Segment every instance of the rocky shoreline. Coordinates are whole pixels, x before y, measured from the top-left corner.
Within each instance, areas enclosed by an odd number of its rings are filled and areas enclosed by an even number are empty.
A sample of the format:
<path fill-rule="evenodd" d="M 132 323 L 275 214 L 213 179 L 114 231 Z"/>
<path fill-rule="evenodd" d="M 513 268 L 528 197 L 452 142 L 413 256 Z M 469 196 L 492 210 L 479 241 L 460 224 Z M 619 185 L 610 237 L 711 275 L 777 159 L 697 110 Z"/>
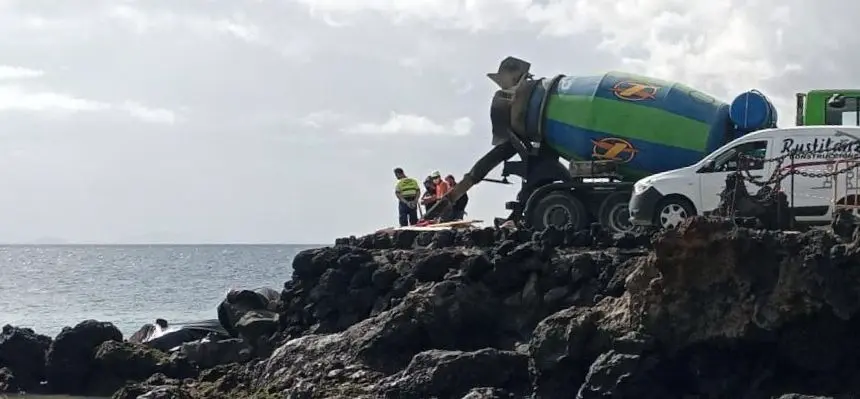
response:
<path fill-rule="evenodd" d="M 649 234 L 610 236 L 597 228 L 582 232 L 551 229 L 541 232 L 510 228 L 422 233 L 406 231 L 340 239 L 331 247 L 306 250 L 294 257 L 292 278 L 275 299 L 259 300 L 250 291 L 231 293 L 219 309 L 219 319 L 230 336 L 186 343 L 170 352 L 127 339 L 109 322 L 89 320 L 64 330 L 53 339 L 28 329 L 5 326 L 0 334 L 0 392 L 54 393 L 132 398 L 612 398 L 855 398 L 860 392 L 860 344 L 854 333 L 860 325 L 860 234 L 840 229 L 790 233 L 743 228 L 723 219 L 698 217 L 690 219 L 677 230 Z"/>

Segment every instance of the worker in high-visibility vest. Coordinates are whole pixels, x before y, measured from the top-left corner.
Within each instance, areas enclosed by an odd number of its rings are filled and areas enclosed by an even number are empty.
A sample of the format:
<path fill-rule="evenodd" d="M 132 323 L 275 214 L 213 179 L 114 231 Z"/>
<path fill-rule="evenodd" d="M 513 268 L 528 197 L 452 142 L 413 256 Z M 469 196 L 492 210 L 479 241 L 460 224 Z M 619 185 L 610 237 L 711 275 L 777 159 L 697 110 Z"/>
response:
<path fill-rule="evenodd" d="M 394 168 L 395 177 L 398 179 L 395 188 L 395 195 L 398 199 L 398 204 L 399 222 L 400 226 L 415 225 L 418 220 L 418 200 L 421 191 L 418 181 L 413 178 L 406 176 L 402 168 Z"/>

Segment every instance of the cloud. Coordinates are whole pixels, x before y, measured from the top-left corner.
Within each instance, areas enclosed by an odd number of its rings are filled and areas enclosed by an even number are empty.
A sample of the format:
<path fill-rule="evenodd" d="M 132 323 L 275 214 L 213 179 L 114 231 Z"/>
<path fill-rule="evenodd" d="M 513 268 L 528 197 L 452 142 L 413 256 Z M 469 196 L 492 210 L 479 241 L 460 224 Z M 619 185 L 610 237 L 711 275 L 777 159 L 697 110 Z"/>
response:
<path fill-rule="evenodd" d="M 40 70 L 36 70 L 17 66 L 0 65 L 0 80 L 10 80 L 17 79 L 34 78 L 42 76 L 44 72 Z"/>
<path fill-rule="evenodd" d="M 174 124 L 177 118 L 174 112 L 166 109 L 148 107 L 133 101 L 127 101 L 121 104 L 112 104 L 53 91 L 37 90 L 19 84 L 1 83 L 5 81 L 12 81 L 25 79 L 40 78 L 45 75 L 44 71 L 17 66 L 0 65 L 0 112 L 9 111 L 68 113 L 120 110 L 134 118 L 148 123 Z"/>
<path fill-rule="evenodd" d="M 146 10 L 125 4 L 111 6 L 106 12 L 109 17 L 122 22 L 139 34 L 143 34 L 159 30 L 178 29 L 184 29 L 198 34 L 209 35 L 216 33 L 222 33 L 250 43 L 262 43 L 263 39 L 259 28 L 253 24 L 243 23 L 233 18 L 215 18 L 199 14 L 190 15 L 162 9 Z"/>
<path fill-rule="evenodd" d="M 134 102 L 128 102 L 118 105 L 82 98 L 62 93 L 46 91 L 31 91 L 15 85 L 0 85 L 0 113 L 7 111 L 40 112 L 70 114 L 82 112 L 111 111 L 122 111 L 134 118 L 148 123 L 173 124 L 177 121 L 176 115 L 170 110 L 155 108 L 150 108 Z"/>
<path fill-rule="evenodd" d="M 160 108 L 150 108 L 135 102 L 127 102 L 118 107 L 130 115 L 140 120 L 151 123 L 172 124 L 176 123 L 177 117 L 173 111 Z"/>
<path fill-rule="evenodd" d="M 107 104 L 60 93 L 50 92 L 32 92 L 15 85 L 0 85 L 0 112 L 9 110 L 20 111 L 65 111 L 72 112 L 95 111 L 104 110 L 111 107 Z"/>
<path fill-rule="evenodd" d="M 382 123 L 360 123 L 350 127 L 343 129 L 344 132 L 354 134 L 383 135 L 443 135 L 464 136 L 470 134 L 475 123 L 468 117 L 463 117 L 456 119 L 447 125 L 435 122 L 427 117 L 413 114 L 403 114 L 392 112 L 388 120 Z"/>
<path fill-rule="evenodd" d="M 502 28 L 515 19 L 531 5 L 532 0 L 417 0 L 411 1 L 389 0 L 292 0 L 308 7 L 312 16 L 325 20 L 337 20 L 340 25 L 348 24 L 349 18 L 370 12 L 382 14 L 398 24 L 403 24 L 414 21 L 432 22 L 434 27 L 463 29 L 477 31 Z"/>
<path fill-rule="evenodd" d="M 262 28 L 256 24 L 248 21 L 248 17 L 241 13 L 231 13 L 225 16 L 215 16 L 197 12 L 178 12 L 167 9 L 145 9 L 141 7 L 134 7 L 128 4 L 111 5 L 105 13 L 109 18 L 120 22 L 123 27 L 130 29 L 137 34 L 142 35 L 162 32 L 181 33 L 191 33 L 199 37 L 208 38 L 223 36 L 231 37 L 245 43 L 269 49 L 284 57 L 291 58 L 299 62 L 308 62 L 310 53 L 314 48 L 308 39 L 304 37 L 292 37 L 288 40 L 266 34 Z"/>
<path fill-rule="evenodd" d="M 320 129 L 325 127 L 329 127 L 336 123 L 340 122 L 344 119 L 344 115 L 331 110 L 325 110 L 313 112 L 303 117 L 299 118 L 299 124 L 304 127 L 316 129 Z"/>
<path fill-rule="evenodd" d="M 779 29 L 789 12 L 788 6 L 761 5 L 755 2 L 726 1 L 720 2 L 682 2 L 670 0 L 656 1 L 623 0 L 619 1 L 596 0 L 585 2 L 562 2 L 530 6 L 526 17 L 530 22 L 540 25 L 542 33 L 557 36 L 569 36 L 595 29 L 602 37 L 599 48 L 620 58 L 627 67 L 649 75 L 677 80 L 723 92 L 736 92 L 785 73 L 793 66 L 777 65 L 766 56 L 779 46 Z M 763 26 L 774 29 L 768 31 Z"/>
<path fill-rule="evenodd" d="M 677 0 L 566 0 L 552 1 L 520 0 L 428 0 L 408 2 L 393 0 L 292 0 L 305 6 L 317 17 L 359 18 L 372 15 L 382 16 L 397 25 L 407 22 L 424 22 L 433 27 L 477 32 L 510 33 L 516 31 L 535 32 L 543 39 L 578 37 L 583 49 L 563 51 L 570 54 L 596 49 L 615 58 L 616 68 L 685 83 L 720 97 L 731 96 L 752 88 L 762 88 L 764 82 L 779 79 L 802 68 L 799 64 L 777 59 L 774 54 L 786 48 L 783 37 L 793 25 L 791 21 L 797 12 L 790 5 L 772 1 L 750 1 L 732 0 L 713 2 L 693 2 Z M 791 104 L 790 94 L 771 94 L 779 104 Z M 415 67 L 414 58 L 405 58 L 400 65 Z M 569 59 L 565 54 L 551 55 L 552 58 Z"/>

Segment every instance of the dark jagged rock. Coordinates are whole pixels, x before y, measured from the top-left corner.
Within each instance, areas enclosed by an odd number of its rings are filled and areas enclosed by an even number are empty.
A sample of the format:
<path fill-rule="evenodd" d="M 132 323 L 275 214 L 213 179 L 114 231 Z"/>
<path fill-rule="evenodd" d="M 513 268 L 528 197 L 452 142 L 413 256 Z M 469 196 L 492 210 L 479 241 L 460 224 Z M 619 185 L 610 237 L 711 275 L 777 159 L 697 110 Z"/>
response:
<path fill-rule="evenodd" d="M 850 209 L 841 208 L 836 210 L 836 214 L 830 226 L 835 235 L 846 240 L 851 240 L 860 223 L 860 219 L 852 213 Z"/>
<path fill-rule="evenodd" d="M 196 379 L 184 379 L 172 369 L 137 367 L 127 378 L 138 380 L 148 372 L 157 373 L 145 381 L 128 384 L 116 392 L 113 397 L 261 398 L 270 397 L 313 398 L 520 398 L 760 398 L 849 397 L 860 390 L 860 344 L 855 337 L 860 325 L 860 233 L 838 235 L 820 229 L 797 234 L 738 227 L 738 220 L 695 217 L 673 230 L 610 235 L 593 225 L 590 230 L 550 229 L 538 232 L 504 226 L 497 229 L 381 235 L 342 239 L 335 246 L 304 251 L 294 258 L 294 274 L 276 301 L 278 335 L 266 341 L 272 348 L 253 362 L 244 340 L 188 343 L 179 350 L 204 369 Z M 255 305 L 242 307 L 242 312 L 253 315 Z M 88 376 L 98 375 L 98 367 L 89 366 Z M 108 342 L 101 347 L 133 345 Z"/>
<path fill-rule="evenodd" d="M 528 390 L 528 360 L 526 355 L 497 349 L 483 349 L 473 352 L 430 350 L 416 354 L 404 370 L 380 382 L 385 397 L 396 398 L 459 397 L 468 394 L 473 387 L 486 387 L 503 388 L 510 392 L 522 393 Z"/>
<path fill-rule="evenodd" d="M 276 352 L 262 373 L 256 375 L 258 388 L 269 387 L 299 395 L 372 397 L 379 394 L 398 395 L 500 396 L 521 394 L 477 379 L 457 393 L 432 391 L 425 387 L 453 385 L 411 371 L 435 350 L 473 353 L 481 346 L 501 351 L 523 351 L 529 362 L 531 393 L 539 397 L 570 397 L 574 392 L 579 398 L 776 397 L 791 392 L 857 392 L 859 345 L 849 338 L 860 303 L 860 243 L 842 241 L 822 230 L 798 235 L 738 228 L 732 221 L 693 218 L 674 231 L 633 233 L 609 237 L 598 229 L 586 233 L 552 229 L 521 238 L 514 229 L 496 231 L 496 245 L 455 259 L 438 247 L 429 257 L 424 253 L 374 255 L 389 264 L 387 277 L 374 286 L 384 299 L 398 281 L 414 281 L 414 289 L 400 302 L 392 301 L 354 325 L 332 335 L 310 335 L 293 340 Z M 464 326 L 448 321 L 439 329 L 436 302 L 465 311 L 480 322 L 456 340 L 443 338 L 451 331 L 463 332 Z M 343 353 L 336 358 L 312 363 L 324 353 Z M 567 249 L 581 245 L 597 246 L 605 249 Z M 498 319 L 481 314 L 495 308 Z M 421 387 L 397 388 L 406 381 Z M 446 259 L 434 263 L 425 259 Z"/>
<path fill-rule="evenodd" d="M 493 388 L 482 387 L 478 388 L 473 388 L 460 399 L 515 399 L 518 397 L 513 394 L 503 389 L 499 388 Z"/>
<path fill-rule="evenodd" d="M 179 379 L 196 377 L 198 372 L 195 366 L 191 364 L 185 356 L 178 353 L 169 355 L 156 349 L 139 344 L 110 340 L 104 342 L 96 349 L 86 391 L 90 395 L 110 395 L 120 388 L 128 381 L 142 381 L 157 373 L 170 377 Z"/>
<path fill-rule="evenodd" d="M 104 341 L 123 341 L 122 333 L 111 323 L 92 320 L 86 320 L 73 327 L 65 327 L 53 341 L 47 354 L 46 375 L 50 389 L 55 393 L 85 394 L 94 364 L 94 352 Z"/>
<path fill-rule="evenodd" d="M 157 329 L 156 324 L 148 323 L 143 326 L 130 337 L 128 338 L 128 342 L 137 343 L 143 343 L 151 339 L 154 334 L 156 333 Z"/>
<path fill-rule="evenodd" d="M 180 347 L 179 352 L 193 362 L 203 369 L 208 369 L 220 365 L 234 363 L 243 363 L 251 360 L 253 349 L 245 340 L 234 338 L 233 339 L 215 340 L 202 340 L 184 344 Z"/>
<path fill-rule="evenodd" d="M 5 382 L 0 382 L 0 392 L 23 391 L 37 390 L 45 377 L 45 357 L 52 341 L 50 337 L 34 333 L 33 329 L 14 327 L 10 325 L 5 325 L 0 332 L 0 367 L 6 370 L 3 378 Z"/>
<path fill-rule="evenodd" d="M 10 393 L 22 391 L 23 389 L 19 383 L 16 379 L 11 369 L 3 366 L 0 370 L 0 393 Z"/>
<path fill-rule="evenodd" d="M 261 352 L 268 352 L 261 346 L 265 346 L 265 341 L 278 331 L 279 317 L 277 311 L 281 297 L 280 293 L 272 289 L 264 287 L 253 290 L 231 290 L 218 307 L 217 311 L 219 320 L 223 328 L 233 337 L 239 337 L 250 343 L 253 347 Z"/>
<path fill-rule="evenodd" d="M 563 229 L 536 233 L 527 230 L 510 229 L 493 232 L 499 241 L 490 248 L 474 245 L 490 236 L 488 229 L 478 233 L 418 234 L 411 251 L 359 248 L 348 246 L 345 240 L 335 247 L 309 250 L 297 257 L 293 280 L 286 284 L 282 297 L 283 338 L 288 342 L 275 351 L 263 368 L 256 371 L 246 383 L 256 388 L 292 395 L 362 397 L 382 395 L 406 397 L 467 396 L 471 388 L 484 387 L 499 395 L 522 394 L 525 388 L 527 356 L 525 348 L 536 324 L 543 318 L 574 304 L 591 305 L 602 296 L 621 295 L 606 291 L 609 284 L 619 285 L 625 278 L 614 273 L 629 273 L 631 268 L 621 266 L 632 256 L 615 251 L 578 253 L 574 250 L 565 250 L 566 233 Z M 493 379 L 475 371 L 483 360 L 497 355 L 516 360 L 520 366 L 506 368 L 511 374 L 492 372 Z M 354 293 L 364 289 L 376 300 L 371 308 L 354 304 L 366 302 Z M 347 252 L 358 255 L 348 263 L 342 262 Z M 606 247 L 613 238 L 603 234 L 601 239 Z M 446 375 L 459 376 L 453 383 Z M 463 372 L 451 373 L 452 366 Z M 372 270 L 369 280 L 364 270 Z"/>

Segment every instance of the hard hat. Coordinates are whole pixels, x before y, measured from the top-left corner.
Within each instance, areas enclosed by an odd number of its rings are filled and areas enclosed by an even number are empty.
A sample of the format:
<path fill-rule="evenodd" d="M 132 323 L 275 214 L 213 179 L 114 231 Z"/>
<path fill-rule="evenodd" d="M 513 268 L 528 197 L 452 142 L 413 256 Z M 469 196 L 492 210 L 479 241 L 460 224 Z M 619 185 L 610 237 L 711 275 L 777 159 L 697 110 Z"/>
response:
<path fill-rule="evenodd" d="M 434 178 L 442 176 L 438 170 L 436 171 L 434 171 L 429 175 Z"/>

